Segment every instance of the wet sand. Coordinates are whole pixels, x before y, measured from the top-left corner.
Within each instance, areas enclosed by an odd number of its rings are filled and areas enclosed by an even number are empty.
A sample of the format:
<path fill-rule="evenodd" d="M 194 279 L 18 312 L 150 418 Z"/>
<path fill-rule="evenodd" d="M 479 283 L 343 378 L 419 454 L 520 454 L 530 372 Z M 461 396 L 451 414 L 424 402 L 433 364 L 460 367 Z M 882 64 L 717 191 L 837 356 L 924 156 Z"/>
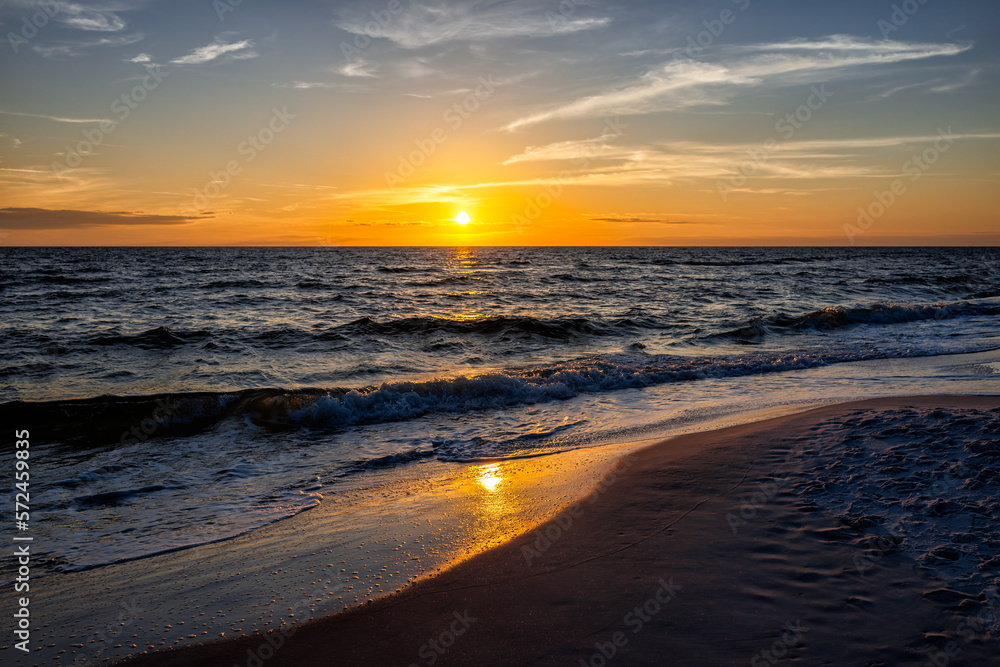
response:
<path fill-rule="evenodd" d="M 907 411 L 940 410 L 946 430 L 957 434 L 951 446 L 966 451 L 960 424 L 995 424 L 1000 405 L 999 397 L 920 397 L 856 402 L 722 430 L 677 437 L 637 452 L 618 462 L 616 473 L 543 526 L 364 606 L 266 634 L 135 656 L 126 665 L 584 665 L 625 664 L 690 665 L 772 665 L 780 661 L 808 665 L 986 665 L 996 655 L 1000 602 L 992 597 L 991 561 L 955 561 L 980 570 L 977 593 L 962 577 L 926 567 L 916 550 L 938 547 L 881 525 L 877 517 L 862 521 L 834 511 L 823 484 L 853 483 L 857 475 L 813 465 L 842 465 L 821 458 L 851 435 L 870 439 L 879 448 L 878 425 L 891 414 L 905 420 Z M 919 517 L 932 502 L 934 467 L 923 478 L 927 488 L 906 486 L 897 503 Z M 992 506 L 968 507 L 972 522 L 990 523 Z M 996 488 L 980 487 L 984 497 L 996 497 Z M 990 442 L 990 432 L 975 442 Z"/>
<path fill-rule="evenodd" d="M 32 639 L 30 655 L 15 649 L 12 641 L 0 643 L 0 662 L 25 665 L 101 664 L 143 651 L 183 647 L 228 637 L 263 633 L 334 613 L 389 594 L 475 554 L 504 543 L 553 514 L 603 477 L 616 459 L 636 445 L 614 445 L 542 457 L 464 464 L 429 461 L 413 466 L 356 477 L 351 485 L 342 484 L 316 508 L 232 539 L 83 571 L 46 575 L 32 580 Z"/>

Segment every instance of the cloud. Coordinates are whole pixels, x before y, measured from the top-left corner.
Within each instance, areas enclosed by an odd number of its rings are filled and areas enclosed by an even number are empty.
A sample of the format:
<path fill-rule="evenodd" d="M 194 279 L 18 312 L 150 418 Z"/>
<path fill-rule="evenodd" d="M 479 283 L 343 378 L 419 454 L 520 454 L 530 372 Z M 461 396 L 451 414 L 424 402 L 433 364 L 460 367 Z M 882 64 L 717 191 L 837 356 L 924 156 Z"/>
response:
<path fill-rule="evenodd" d="M 377 66 L 360 60 L 342 67 L 337 70 L 340 74 L 350 77 L 376 77 Z"/>
<path fill-rule="evenodd" d="M 330 88 L 336 86 L 334 84 L 323 82 L 292 81 L 292 82 L 285 84 L 278 84 L 278 87 L 282 87 L 298 89 Z"/>
<path fill-rule="evenodd" d="M 83 55 L 88 49 L 100 47 L 119 47 L 134 44 L 144 39 L 144 33 L 134 33 L 134 34 L 88 40 L 63 41 L 47 45 L 36 44 L 32 46 L 33 51 L 46 58 L 56 58 L 61 57 L 74 58 Z"/>
<path fill-rule="evenodd" d="M 65 3 L 60 3 L 60 10 L 55 18 L 61 23 L 72 28 L 88 31 L 116 32 L 125 29 L 126 25 L 125 21 L 114 12 L 93 8 L 88 8 L 77 4 Z"/>
<path fill-rule="evenodd" d="M 152 61 L 152 57 L 148 54 L 144 53 L 141 53 L 136 56 L 128 60 L 128 62 L 137 63 L 148 63 Z"/>
<path fill-rule="evenodd" d="M 0 209 L 0 229 L 40 230 L 45 229 L 73 229 L 108 226 L 167 225 L 178 225 L 196 222 L 197 218 L 175 215 L 154 215 L 126 212 L 112 212 L 69 210 L 53 210 L 37 208 L 21 208 L 9 207 Z"/>
<path fill-rule="evenodd" d="M 599 151 L 595 151 L 593 138 L 531 147 L 503 163 L 557 161 L 587 157 L 590 169 L 559 179 L 563 182 L 596 185 L 616 185 L 657 182 L 665 183 L 703 179 L 719 179 L 732 177 L 742 165 L 762 150 L 762 143 L 718 143 L 675 142 L 644 146 L 602 144 Z M 922 148 L 933 144 L 940 135 L 921 135 L 793 141 L 779 141 L 775 150 L 767 154 L 767 159 L 755 162 L 753 179 L 813 179 L 836 178 L 848 179 L 893 176 L 898 174 L 899 162 L 886 162 L 881 157 L 886 149 Z M 1000 140 L 1000 133 L 951 134 L 957 141 Z"/>
<path fill-rule="evenodd" d="M 250 39 L 232 43 L 226 43 L 218 40 L 209 45 L 197 48 L 188 55 L 176 58 L 170 61 L 172 64 L 185 65 L 203 64 L 217 59 L 230 53 L 229 60 L 239 60 L 257 57 L 257 53 L 252 50 L 253 43 Z"/>
<path fill-rule="evenodd" d="M 317 81 L 308 81 L 295 80 L 291 81 L 270 84 L 274 87 L 279 88 L 302 90 L 321 89 L 330 89 L 347 92 L 355 92 L 362 89 L 360 82 L 350 81 L 331 82 Z"/>
<path fill-rule="evenodd" d="M 38 0 L 8 0 L 3 4 L 29 11 L 43 10 L 56 21 L 68 27 L 86 31 L 120 31 L 126 27 L 126 22 L 117 14 L 138 9 L 147 5 L 146 0 L 102 0 L 88 2 L 86 5 L 66 0 L 55 0 L 43 3 Z"/>
<path fill-rule="evenodd" d="M 735 47 L 726 51 L 720 62 L 699 62 L 676 54 L 675 60 L 655 66 L 630 84 L 606 90 L 518 118 L 504 127 L 508 130 L 559 119 L 641 114 L 674 110 L 703 105 L 723 105 L 732 100 L 739 90 L 763 85 L 784 86 L 805 82 L 814 83 L 822 77 L 828 80 L 865 66 L 884 65 L 939 56 L 953 56 L 968 50 L 970 45 L 950 44 L 907 43 L 885 40 L 876 42 L 848 36 L 832 36 L 814 41 L 796 40 L 785 42 Z"/>
<path fill-rule="evenodd" d="M 707 224 L 709 223 L 700 222 L 677 220 L 664 220 L 661 216 L 653 215 L 634 215 L 632 216 L 618 216 L 590 217 L 591 220 L 602 222 L 623 223 L 649 223 L 671 225 Z"/>
<path fill-rule="evenodd" d="M 851 52 L 860 52 L 866 54 L 882 54 L 891 57 L 893 62 L 899 60 L 899 54 L 919 54 L 945 47 L 958 47 L 964 50 L 969 47 L 953 44 L 915 43 L 900 42 L 892 40 L 871 40 L 840 34 L 814 40 L 808 40 L 803 38 L 793 39 L 782 42 L 776 42 L 735 46 L 728 49 L 735 52 L 778 52 L 784 51 Z"/>
<path fill-rule="evenodd" d="M 513 156 L 502 162 L 503 166 L 520 162 L 571 160 L 578 158 L 599 159 L 603 156 L 617 154 L 619 151 L 611 146 L 608 137 L 599 137 L 591 139 L 562 141 L 542 146 L 530 146 L 522 153 Z"/>
<path fill-rule="evenodd" d="M 415 3 L 382 23 L 373 20 L 368 4 L 343 12 L 333 23 L 335 27 L 354 34 L 377 38 L 385 38 L 406 49 L 413 49 L 435 44 L 454 41 L 481 42 L 485 40 L 518 37 L 545 37 L 600 28 L 610 23 L 610 18 L 561 17 L 534 3 L 488 0 L 438 0 L 434 2 Z"/>
<path fill-rule="evenodd" d="M 0 114 L 44 119 L 56 122 L 67 123 L 99 123 L 109 119 L 99 118 L 72 118 L 39 114 L 22 113 L 18 112 L 0 111 Z"/>
<path fill-rule="evenodd" d="M 127 22 L 118 14 L 141 8 L 147 4 L 146 0 L 111 0 L 92 2 L 85 4 L 63 0 L 52 0 L 46 3 L 40 3 L 36 0 L 7 0 L 10 6 L 22 8 L 26 13 L 43 9 L 51 17 L 53 22 L 63 27 L 88 33 L 120 33 L 128 27 Z M 30 48 L 45 58 L 80 57 L 88 48 L 106 46 L 115 47 L 134 43 L 144 38 L 140 32 L 135 34 L 86 40 L 56 40 L 46 43 L 41 39 Z"/>

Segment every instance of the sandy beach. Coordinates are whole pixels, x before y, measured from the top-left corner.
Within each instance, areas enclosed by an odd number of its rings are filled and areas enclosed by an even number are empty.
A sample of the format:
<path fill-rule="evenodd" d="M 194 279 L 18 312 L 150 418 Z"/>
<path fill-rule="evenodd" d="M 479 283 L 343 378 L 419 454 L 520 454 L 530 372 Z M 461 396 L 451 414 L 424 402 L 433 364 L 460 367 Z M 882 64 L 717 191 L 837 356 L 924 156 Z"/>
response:
<path fill-rule="evenodd" d="M 124 665 L 548 665 L 661 664 L 692 665 L 772 665 L 780 661 L 808 665 L 986 665 L 998 650 L 998 504 L 996 495 L 1000 401 L 997 397 L 915 397 L 847 403 L 732 428 L 677 437 L 614 459 L 600 482 L 543 525 L 370 604 L 263 634 L 138 655 Z M 911 457 L 906 449 L 917 444 L 924 455 Z"/>

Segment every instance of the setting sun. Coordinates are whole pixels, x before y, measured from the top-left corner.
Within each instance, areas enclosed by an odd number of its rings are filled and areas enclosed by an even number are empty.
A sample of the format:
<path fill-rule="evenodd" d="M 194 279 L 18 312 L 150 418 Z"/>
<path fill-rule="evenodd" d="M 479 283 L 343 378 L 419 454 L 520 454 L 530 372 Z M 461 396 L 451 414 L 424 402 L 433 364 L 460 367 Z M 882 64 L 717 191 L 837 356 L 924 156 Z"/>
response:
<path fill-rule="evenodd" d="M 465 225 L 469 223 L 471 219 L 468 214 L 463 211 L 458 214 L 454 219 L 454 221 L 461 225 Z"/>

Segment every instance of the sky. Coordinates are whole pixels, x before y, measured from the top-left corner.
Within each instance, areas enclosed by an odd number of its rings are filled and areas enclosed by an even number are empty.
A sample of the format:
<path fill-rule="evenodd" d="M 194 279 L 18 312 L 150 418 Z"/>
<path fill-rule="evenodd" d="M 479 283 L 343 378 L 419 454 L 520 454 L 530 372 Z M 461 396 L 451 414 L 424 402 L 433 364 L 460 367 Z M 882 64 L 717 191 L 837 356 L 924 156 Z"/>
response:
<path fill-rule="evenodd" d="M 1000 5 L 991 0 L 814 1 L 386 0 L 355 2 L 236 0 L 0 0 L 0 245 L 999 245 L 1000 187 Z"/>

